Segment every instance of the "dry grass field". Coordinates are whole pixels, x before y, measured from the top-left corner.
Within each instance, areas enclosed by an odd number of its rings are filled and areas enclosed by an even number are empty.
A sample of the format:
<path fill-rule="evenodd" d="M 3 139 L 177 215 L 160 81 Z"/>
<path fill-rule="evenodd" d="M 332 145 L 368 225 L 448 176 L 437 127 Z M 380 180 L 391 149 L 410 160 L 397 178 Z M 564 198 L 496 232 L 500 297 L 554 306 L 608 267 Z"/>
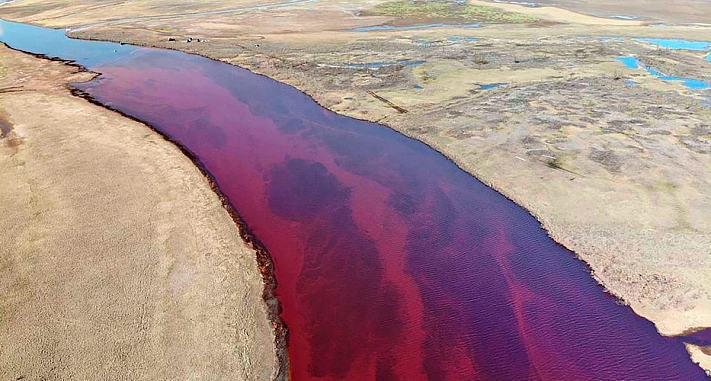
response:
<path fill-rule="evenodd" d="M 262 297 L 263 283 L 255 262 L 255 253 L 242 242 L 238 229 L 203 175 L 183 153 L 147 127 L 70 95 L 65 83 L 92 78 L 87 74 L 60 63 L 43 60 L 1 47 L 0 56 L 0 162 L 0 216 L 0 375 L 1 380 L 140 379 L 207 379 L 244 380 L 270 379 L 276 364 L 273 336 Z"/>
<path fill-rule="evenodd" d="M 641 20 L 656 19 L 671 23 L 702 23 L 707 24 L 711 23 L 711 4 L 706 0 L 676 0 L 672 1 L 664 0 L 629 1 L 607 0 L 537 0 L 533 2 L 540 6 L 551 6 L 600 17 L 621 16 L 631 16 Z"/>

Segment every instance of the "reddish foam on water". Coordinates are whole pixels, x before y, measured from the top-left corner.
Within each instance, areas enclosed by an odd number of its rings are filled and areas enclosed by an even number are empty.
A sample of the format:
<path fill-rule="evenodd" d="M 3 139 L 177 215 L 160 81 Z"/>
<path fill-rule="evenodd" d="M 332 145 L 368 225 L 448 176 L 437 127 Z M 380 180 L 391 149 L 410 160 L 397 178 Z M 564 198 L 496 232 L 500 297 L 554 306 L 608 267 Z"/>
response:
<path fill-rule="evenodd" d="M 101 102 L 148 123 L 193 153 L 213 178 L 250 231 L 272 255 L 278 284 L 277 295 L 283 309 L 282 317 L 289 329 L 288 348 L 291 379 L 516 380 L 690 380 L 706 378 L 700 368 L 691 362 L 681 340 L 661 337 L 651 324 L 605 294 L 574 254 L 553 242 L 527 212 L 466 173 L 428 146 L 381 126 L 340 116 L 323 109 L 298 90 L 232 66 L 176 52 L 145 50 L 100 68 L 103 74 L 96 82 L 77 86 Z"/>

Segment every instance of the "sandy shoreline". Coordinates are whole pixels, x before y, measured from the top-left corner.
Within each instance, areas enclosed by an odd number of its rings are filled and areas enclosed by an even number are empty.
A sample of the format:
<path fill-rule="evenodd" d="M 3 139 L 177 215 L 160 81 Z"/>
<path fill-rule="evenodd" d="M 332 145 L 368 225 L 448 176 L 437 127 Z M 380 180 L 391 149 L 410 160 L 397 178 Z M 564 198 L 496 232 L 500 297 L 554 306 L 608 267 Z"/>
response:
<path fill-rule="evenodd" d="M 263 299 L 264 286 L 255 259 L 255 251 L 244 244 L 232 219 L 199 170 L 179 150 L 150 129 L 71 95 L 64 83 L 91 79 L 92 75 L 63 64 L 35 58 L 3 47 L 0 51 L 0 87 L 21 86 L 21 91 L 0 94 L 0 111 L 13 127 L 0 142 L 0 167 L 7 181 L 0 182 L 3 235 L 0 239 L 0 361 L 0 378 L 58 379 L 103 377 L 140 379 L 159 376 L 183 380 L 197 376 L 212 379 L 264 379 L 276 376 L 276 357 L 272 333 Z"/>
<path fill-rule="evenodd" d="M 262 278 L 263 284 L 262 298 L 267 310 L 267 318 L 272 327 L 276 360 L 273 380 L 286 380 L 288 371 L 288 360 L 286 340 L 288 329 L 279 314 L 281 308 L 278 300 L 275 295 L 277 281 L 275 277 L 272 258 L 263 246 L 250 232 L 231 204 L 225 197 L 210 173 L 206 171 L 199 161 L 193 154 L 149 124 L 121 112 L 109 106 L 102 104 L 85 92 L 75 89 L 71 89 L 70 93 L 76 97 L 84 99 L 90 103 L 118 114 L 123 117 L 141 124 L 147 127 L 180 150 L 182 154 L 187 157 L 206 179 L 211 189 L 218 197 L 223 207 L 237 226 L 239 235 L 246 246 L 255 252 L 256 263 Z M 64 62 L 72 67 L 73 64 Z"/>

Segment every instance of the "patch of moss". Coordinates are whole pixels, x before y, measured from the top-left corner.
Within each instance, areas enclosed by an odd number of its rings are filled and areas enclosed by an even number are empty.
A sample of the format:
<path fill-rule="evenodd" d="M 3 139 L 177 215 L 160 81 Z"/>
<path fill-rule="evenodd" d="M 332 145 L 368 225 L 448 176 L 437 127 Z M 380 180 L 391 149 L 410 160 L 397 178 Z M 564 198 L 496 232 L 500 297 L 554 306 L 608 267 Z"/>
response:
<path fill-rule="evenodd" d="M 575 154 L 571 153 L 559 153 L 555 158 L 551 157 L 546 157 L 545 163 L 549 168 L 554 169 L 560 170 L 576 175 L 583 177 L 585 177 L 577 172 L 570 169 L 567 163 L 575 158 Z"/>
<path fill-rule="evenodd" d="M 664 182 L 663 185 L 666 190 L 671 193 L 675 191 L 679 188 L 678 185 L 675 184 L 670 182 Z"/>
<path fill-rule="evenodd" d="M 388 16 L 402 18 L 424 18 L 441 20 L 445 19 L 463 22 L 515 23 L 528 23 L 538 21 L 538 19 L 520 13 L 504 12 L 493 7 L 470 5 L 470 4 L 439 1 L 406 0 L 383 3 L 370 10 L 367 14 L 374 15 Z"/>
<path fill-rule="evenodd" d="M 553 157 L 547 157 L 545 161 L 547 166 L 554 169 L 565 169 L 563 160 L 559 157 L 551 158 Z"/>
<path fill-rule="evenodd" d="M 650 185 L 644 185 L 648 190 L 658 192 L 665 192 L 671 195 L 675 193 L 678 188 L 678 185 L 667 181 L 659 181 L 661 182 L 656 182 Z"/>

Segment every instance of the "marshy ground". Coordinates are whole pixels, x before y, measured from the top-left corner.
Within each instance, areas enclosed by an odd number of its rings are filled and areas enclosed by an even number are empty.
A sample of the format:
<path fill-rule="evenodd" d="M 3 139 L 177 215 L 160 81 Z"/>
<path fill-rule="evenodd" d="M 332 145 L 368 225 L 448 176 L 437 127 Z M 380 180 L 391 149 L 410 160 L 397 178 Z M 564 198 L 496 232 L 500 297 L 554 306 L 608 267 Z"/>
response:
<path fill-rule="evenodd" d="M 595 8 L 572 1 L 556 1 L 560 8 L 469 1 L 465 3 L 386 1 L 311 1 L 264 8 L 266 1 L 201 2 L 190 6 L 174 1 L 77 1 L 65 6 L 50 0 L 24 0 L 0 7 L 0 18 L 57 27 L 72 27 L 71 36 L 177 49 L 221 59 L 296 86 L 326 107 L 346 115 L 379 122 L 433 146 L 468 171 L 531 211 L 558 242 L 573 250 L 592 267 L 595 277 L 609 290 L 657 325 L 662 334 L 675 335 L 691 328 L 711 326 L 711 138 L 711 89 L 689 89 L 678 81 L 662 81 L 641 68 L 632 70 L 615 58 L 632 56 L 668 75 L 711 82 L 711 64 L 704 51 L 666 49 L 634 38 L 649 37 L 709 41 L 711 26 L 703 0 L 653 6 L 641 1 L 602 3 Z M 695 347 L 693 357 L 711 371 L 708 357 Z M 629 20 L 612 17 L 621 14 L 638 18 Z M 218 14 L 199 13 L 224 9 Z"/>

